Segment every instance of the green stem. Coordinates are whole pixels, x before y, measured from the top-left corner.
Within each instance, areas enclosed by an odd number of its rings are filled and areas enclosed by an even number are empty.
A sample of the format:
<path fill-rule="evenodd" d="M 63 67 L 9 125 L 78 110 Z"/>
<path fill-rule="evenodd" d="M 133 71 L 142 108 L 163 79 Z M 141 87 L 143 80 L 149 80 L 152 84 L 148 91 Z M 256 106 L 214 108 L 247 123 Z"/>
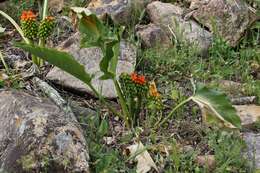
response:
<path fill-rule="evenodd" d="M 48 11 L 48 0 L 44 0 L 43 7 L 42 16 L 42 20 L 44 20 L 47 15 Z"/>
<path fill-rule="evenodd" d="M 48 13 L 48 0 L 44 0 L 43 5 L 42 14 L 41 16 L 43 21 L 45 19 Z M 37 64 L 40 68 L 44 63 L 44 61 L 42 59 L 38 58 L 37 59 Z M 45 40 L 43 39 L 39 39 L 39 41 L 38 45 L 42 47 L 45 47 Z"/>
<path fill-rule="evenodd" d="M 167 120 L 171 118 L 174 112 L 179 108 L 188 102 L 192 99 L 192 97 L 188 97 L 190 98 L 186 99 L 180 103 L 175 107 L 173 109 L 167 116 L 168 117 L 166 117 L 159 123 L 155 124 L 156 130 L 157 128 L 158 127 L 159 127 L 163 125 Z"/>
<path fill-rule="evenodd" d="M 113 80 L 116 90 L 119 100 L 123 113 L 126 125 L 129 127 L 130 127 L 131 123 L 131 121 L 128 109 L 126 103 L 125 99 L 124 98 L 120 87 L 116 79 L 113 79 Z"/>
<path fill-rule="evenodd" d="M 0 50 L 0 58 L 4 66 L 7 73 L 8 74 L 10 74 L 10 71 L 8 65 L 7 65 L 1 52 Z"/>
<path fill-rule="evenodd" d="M 42 47 L 45 47 L 45 41 L 43 39 L 39 39 L 39 44 L 38 45 Z M 44 63 L 43 59 L 39 58 L 38 59 L 38 64 L 40 68 Z"/>
<path fill-rule="evenodd" d="M 138 122 L 137 119 L 137 118 L 141 117 L 139 116 L 142 108 L 142 96 L 138 96 L 137 101 L 137 105 L 135 113 L 134 117 L 135 115 L 134 119 L 136 126 Z"/>
<path fill-rule="evenodd" d="M 98 97 L 102 104 L 104 104 L 112 113 L 121 118 L 123 118 L 114 108 L 110 106 L 101 94 L 96 90 L 92 84 L 87 84 L 94 93 L 96 97 Z"/>
<path fill-rule="evenodd" d="M 23 32 L 19 25 L 7 14 L 4 12 L 0 10 L 0 14 L 8 20 L 9 20 L 9 21 L 16 29 L 25 42 L 25 43 L 30 44 L 30 41 L 25 37 Z"/>

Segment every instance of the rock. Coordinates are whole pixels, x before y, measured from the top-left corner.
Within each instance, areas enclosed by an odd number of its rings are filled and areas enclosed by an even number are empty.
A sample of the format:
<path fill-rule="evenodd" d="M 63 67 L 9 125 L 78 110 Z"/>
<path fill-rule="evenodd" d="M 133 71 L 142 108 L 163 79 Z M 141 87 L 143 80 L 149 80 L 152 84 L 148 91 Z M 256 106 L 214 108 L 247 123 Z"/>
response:
<path fill-rule="evenodd" d="M 108 14 L 116 24 L 121 24 L 128 25 L 132 22 L 133 18 L 133 15 L 138 15 L 133 13 L 138 13 L 142 12 L 145 7 L 151 0 L 91 0 L 87 8 L 98 15 L 99 17 L 104 19 Z"/>
<path fill-rule="evenodd" d="M 243 95 L 243 83 L 241 83 L 229 80 L 220 80 L 215 83 L 219 86 L 221 90 L 225 91 L 226 94 L 231 98 L 238 97 L 242 97 Z"/>
<path fill-rule="evenodd" d="M 87 146 L 81 129 L 78 123 L 74 121 L 48 99 L 36 97 L 21 91 L 2 91 L 0 93 L 0 122 L 0 172 L 17 172 L 21 173 L 30 172 L 43 172 L 72 173 L 76 172 L 89 173 L 89 167 L 88 162 L 89 158 Z"/>
<path fill-rule="evenodd" d="M 179 7 L 169 3 L 164 3 L 157 1 L 150 3 L 147 7 L 147 11 L 149 15 L 152 22 L 156 24 L 161 26 L 168 34 L 170 36 L 176 37 L 177 41 L 182 41 L 196 45 L 197 45 L 198 51 L 200 53 L 203 55 L 207 54 L 207 52 L 212 42 L 212 34 L 204 29 L 198 24 L 195 21 L 191 20 L 184 20 L 182 16 L 184 12 L 183 13 L 183 9 Z M 174 34 L 171 33 L 173 32 Z"/>
<path fill-rule="evenodd" d="M 219 81 L 219 83 L 220 87 L 230 89 L 236 89 L 234 90 L 241 88 L 242 86 L 242 84 L 241 83 L 228 80 L 223 80 Z"/>
<path fill-rule="evenodd" d="M 239 105 L 252 104 L 256 104 L 257 102 L 257 96 L 243 96 L 245 97 L 241 97 L 231 98 L 231 103 L 235 105 Z"/>
<path fill-rule="evenodd" d="M 69 104 L 74 114 L 78 116 L 95 116 L 98 114 L 97 112 L 89 108 L 81 106 L 80 104 L 75 101 L 70 101 Z M 81 117 L 77 117 L 79 118 Z"/>
<path fill-rule="evenodd" d="M 213 155 L 207 155 L 203 156 L 197 156 L 196 160 L 197 164 L 201 166 L 205 166 L 210 170 L 214 170 L 216 167 L 216 163 L 215 156 Z"/>
<path fill-rule="evenodd" d="M 259 170 L 260 168 L 260 134 L 249 133 L 245 133 L 244 132 L 243 137 L 247 145 L 247 151 L 246 155 L 253 165 L 252 166 L 254 169 Z"/>
<path fill-rule="evenodd" d="M 99 69 L 99 63 L 102 57 L 102 51 L 98 48 L 84 48 L 80 49 L 80 33 L 76 33 L 63 43 L 61 47 L 62 50 L 71 54 L 81 63 L 85 66 L 86 71 L 91 74 L 95 75 L 92 81 L 92 83 L 97 90 L 101 91 L 104 96 L 109 98 L 113 98 L 117 97 L 112 80 L 105 80 L 105 81 L 98 79 L 102 74 Z M 47 79 L 48 79 L 67 88 L 73 89 L 74 90 L 85 93 L 93 93 L 84 83 L 67 73 L 63 71 L 56 67 L 54 67 L 47 75 Z M 121 50 L 117 68 L 117 73 L 118 77 L 122 72 L 130 73 L 134 71 L 134 69 L 136 58 L 136 48 L 132 45 L 122 40 L 121 45 Z"/>
<path fill-rule="evenodd" d="M 165 32 L 160 27 L 156 25 L 151 23 L 152 24 L 146 25 L 140 25 L 136 27 L 138 37 L 141 39 L 142 45 L 146 48 L 150 48 L 158 46 L 166 47 L 170 47 L 172 44 L 171 40 Z"/>
<path fill-rule="evenodd" d="M 185 146 L 181 147 L 181 151 L 185 153 L 192 152 L 194 151 L 194 147 L 191 145 L 183 145 Z"/>
<path fill-rule="evenodd" d="M 242 126 L 247 127 L 249 127 L 253 125 L 258 122 L 260 122 L 260 106 L 254 105 L 241 105 L 237 106 L 233 106 L 236 108 L 237 112 L 237 113 L 240 117 Z"/>
<path fill-rule="evenodd" d="M 52 12 L 57 13 L 61 12 L 64 6 L 64 0 L 49 0 L 48 5 L 48 6 Z"/>
<path fill-rule="evenodd" d="M 247 30 L 256 19 L 255 15 L 249 8 L 245 1 L 241 0 L 208 0 L 208 3 L 201 4 L 200 1 L 198 0 L 193 0 L 200 3 L 197 7 L 197 10 L 194 11 L 192 15 L 199 23 L 208 28 L 212 31 L 217 31 L 219 35 L 223 38 L 232 46 L 236 46 L 246 30 Z M 195 6 L 193 2 L 193 6 Z"/>

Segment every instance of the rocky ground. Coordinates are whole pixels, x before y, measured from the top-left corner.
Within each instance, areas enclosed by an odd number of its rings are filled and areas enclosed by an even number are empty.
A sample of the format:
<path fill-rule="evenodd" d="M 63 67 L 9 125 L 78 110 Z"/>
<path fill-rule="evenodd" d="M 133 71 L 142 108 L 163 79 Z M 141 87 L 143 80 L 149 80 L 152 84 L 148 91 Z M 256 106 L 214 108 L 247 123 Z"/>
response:
<path fill-rule="evenodd" d="M 260 90 L 260 53 L 259 4 L 254 2 L 238 0 L 195 0 L 173 1 L 135 0 L 92 0 L 82 3 L 74 3 L 90 10 L 106 22 L 108 18 L 116 25 L 126 26 L 126 31 L 120 45 L 120 53 L 117 76 L 124 72 L 129 73 L 136 71 L 146 75 L 148 79 L 156 81 L 159 91 L 163 96 L 164 109 L 148 116 L 142 112 L 140 116 L 141 123 L 135 129 L 127 130 L 122 121 L 111 113 L 101 104 L 88 87 L 82 82 L 56 67 L 46 64 L 39 73 L 31 70 L 30 55 L 14 47 L 12 42 L 21 40 L 10 24 L 6 26 L 6 32 L 0 35 L 1 48 L 7 63 L 11 68 L 13 74 L 7 74 L 3 66 L 0 75 L 2 88 L 0 92 L 0 147 L 0 172 L 122 172 L 222 172 L 254 172 L 260 169 L 260 108 L 259 104 Z M 192 102 L 180 109 L 168 124 L 156 129 L 152 128 L 155 122 L 167 113 L 171 107 L 192 94 L 191 79 L 222 89 L 227 94 L 241 119 L 243 128 L 238 132 L 223 131 L 206 125 L 202 122 L 203 111 Z M 110 105 L 115 105 L 120 112 L 117 102 L 117 96 L 112 81 L 100 81 L 99 63 L 103 55 L 99 48 L 80 48 L 80 33 L 73 27 L 73 23 L 67 15 L 72 2 L 50 1 L 50 9 L 57 18 L 57 28 L 48 43 L 50 46 L 69 53 L 84 66 L 87 71 L 94 75 L 93 84 L 109 101 Z M 144 160 L 139 159 L 135 160 L 129 156 L 139 142 L 147 146 L 148 152 Z M 0 3 L 0 9 L 4 10 L 11 6 L 9 1 Z"/>

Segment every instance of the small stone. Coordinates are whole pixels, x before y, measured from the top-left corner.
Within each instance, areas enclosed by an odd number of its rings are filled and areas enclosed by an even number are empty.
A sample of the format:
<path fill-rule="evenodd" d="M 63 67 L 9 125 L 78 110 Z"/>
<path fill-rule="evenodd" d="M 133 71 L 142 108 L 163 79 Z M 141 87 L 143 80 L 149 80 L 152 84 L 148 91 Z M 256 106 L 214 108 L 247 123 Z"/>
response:
<path fill-rule="evenodd" d="M 203 156 L 197 156 L 196 161 L 196 163 L 200 166 L 208 167 L 209 170 L 214 170 L 216 166 L 216 162 L 215 157 L 214 155 L 207 155 Z"/>
<path fill-rule="evenodd" d="M 171 40 L 165 32 L 158 26 L 154 24 L 150 23 L 149 25 L 141 25 L 137 26 L 136 31 L 137 29 L 137 35 L 139 36 L 144 47 L 148 48 L 157 47 L 155 46 L 165 47 L 169 47 L 172 45 Z"/>
<path fill-rule="evenodd" d="M 107 145 L 109 145 L 113 144 L 114 140 L 114 138 L 112 137 L 104 137 L 103 139 Z"/>
<path fill-rule="evenodd" d="M 194 149 L 192 145 L 186 145 L 182 147 L 182 151 L 187 153 L 188 152 L 195 150 Z"/>
<path fill-rule="evenodd" d="M 53 13 L 57 13 L 61 12 L 64 6 L 64 0 L 49 0 L 48 5 L 50 9 L 50 11 L 55 12 Z"/>

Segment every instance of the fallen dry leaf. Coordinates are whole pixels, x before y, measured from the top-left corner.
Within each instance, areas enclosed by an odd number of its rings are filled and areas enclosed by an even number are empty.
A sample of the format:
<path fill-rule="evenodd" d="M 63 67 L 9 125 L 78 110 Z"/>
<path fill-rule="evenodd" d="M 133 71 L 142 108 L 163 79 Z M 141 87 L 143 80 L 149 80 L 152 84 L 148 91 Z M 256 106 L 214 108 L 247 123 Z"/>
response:
<path fill-rule="evenodd" d="M 135 159 L 137 162 L 137 167 L 136 172 L 139 173 L 146 173 L 152 169 L 150 168 L 154 168 L 158 173 L 158 169 L 150 155 L 141 142 L 134 144 L 126 148 L 128 149 L 131 157 L 135 157 Z"/>

